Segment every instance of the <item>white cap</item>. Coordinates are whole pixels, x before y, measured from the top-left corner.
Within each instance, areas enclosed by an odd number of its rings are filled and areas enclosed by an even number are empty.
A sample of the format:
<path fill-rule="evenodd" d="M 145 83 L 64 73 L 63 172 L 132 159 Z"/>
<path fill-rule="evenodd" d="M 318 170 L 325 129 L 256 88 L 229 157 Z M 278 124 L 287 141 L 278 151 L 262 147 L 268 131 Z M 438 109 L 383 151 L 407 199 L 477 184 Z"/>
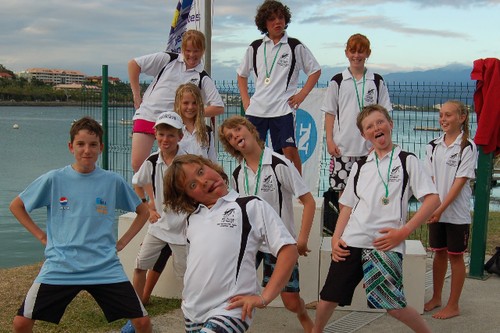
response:
<path fill-rule="evenodd" d="M 160 114 L 154 126 L 155 128 L 160 124 L 166 124 L 178 129 L 182 129 L 183 127 L 183 123 L 181 117 L 175 112 L 171 111 L 167 111 Z"/>

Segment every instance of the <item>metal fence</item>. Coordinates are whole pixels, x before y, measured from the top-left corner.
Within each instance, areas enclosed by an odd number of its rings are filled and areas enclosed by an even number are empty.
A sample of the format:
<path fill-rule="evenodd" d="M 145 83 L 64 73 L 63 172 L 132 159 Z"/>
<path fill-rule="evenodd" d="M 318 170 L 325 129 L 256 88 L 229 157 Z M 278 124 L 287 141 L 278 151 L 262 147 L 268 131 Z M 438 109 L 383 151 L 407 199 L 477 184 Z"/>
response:
<path fill-rule="evenodd" d="M 473 95 L 475 88 L 474 83 L 404 83 L 388 82 L 387 84 L 393 108 L 391 115 L 394 121 L 393 141 L 398 144 L 404 149 L 413 152 L 423 159 L 425 152 L 425 145 L 432 139 L 440 134 L 438 119 L 439 105 L 450 99 L 460 100 L 470 108 L 471 137 L 474 136 L 477 126 L 476 116 L 473 110 Z M 118 86 L 109 85 L 108 94 L 108 159 L 109 169 L 122 174 L 129 182 L 133 174 L 130 163 L 132 118 L 134 111 L 130 88 L 125 84 Z M 233 115 L 241 114 L 241 101 L 236 81 L 215 81 L 216 85 L 225 103 L 226 108 L 224 114 L 216 117 L 216 127 L 227 118 Z M 84 99 L 82 106 L 84 113 L 102 121 L 101 104 L 102 97 L 100 92 L 84 91 Z M 328 189 L 328 179 L 330 158 L 325 149 L 326 145 L 323 146 L 320 170 L 320 181 L 318 193 L 312 193 L 322 198 L 324 192 Z M 236 161 L 219 146 L 217 141 L 218 158 L 220 163 L 229 174 L 236 166 Z M 415 236 L 427 245 L 427 235 L 426 228 L 421 228 Z M 410 211 L 416 211 L 418 203 L 414 202 L 410 205 Z M 320 86 L 326 87 L 326 83 Z"/>

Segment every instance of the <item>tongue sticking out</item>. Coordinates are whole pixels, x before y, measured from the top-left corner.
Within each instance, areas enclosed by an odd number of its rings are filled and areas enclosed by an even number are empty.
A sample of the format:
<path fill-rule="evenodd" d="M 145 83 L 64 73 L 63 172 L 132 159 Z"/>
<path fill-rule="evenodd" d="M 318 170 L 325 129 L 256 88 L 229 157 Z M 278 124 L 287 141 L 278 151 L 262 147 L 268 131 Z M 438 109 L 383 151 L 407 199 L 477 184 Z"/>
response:
<path fill-rule="evenodd" d="M 382 133 L 378 133 L 380 134 L 375 135 L 375 139 L 378 144 L 382 144 L 382 145 L 386 143 L 386 138 L 384 134 Z"/>

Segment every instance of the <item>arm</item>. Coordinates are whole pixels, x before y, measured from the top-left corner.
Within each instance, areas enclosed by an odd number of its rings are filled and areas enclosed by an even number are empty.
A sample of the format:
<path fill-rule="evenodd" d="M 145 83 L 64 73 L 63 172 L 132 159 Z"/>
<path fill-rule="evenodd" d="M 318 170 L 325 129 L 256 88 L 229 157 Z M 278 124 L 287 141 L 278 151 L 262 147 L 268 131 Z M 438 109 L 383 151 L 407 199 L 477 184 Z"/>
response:
<path fill-rule="evenodd" d="M 144 197 L 146 193 L 150 201 L 147 204 L 149 211 L 149 220 L 152 224 L 153 223 L 157 222 L 160 217 L 161 217 L 159 213 L 157 212 L 155 204 L 154 197 L 153 187 L 151 183 L 149 183 L 142 186 L 136 185 L 134 186 L 134 190 L 140 198 L 144 198 Z"/>
<path fill-rule="evenodd" d="M 248 90 L 248 78 L 237 75 L 237 81 L 244 110 L 246 111 L 250 103 L 250 98 Z"/>
<path fill-rule="evenodd" d="M 400 228 L 399 229 L 391 228 L 384 228 L 379 231 L 384 235 L 374 240 L 374 245 L 376 249 L 384 251 L 389 251 L 403 241 L 408 238 L 408 236 L 422 224 L 426 222 L 434 211 L 440 206 L 440 200 L 437 194 L 432 193 L 425 195 L 422 205 L 409 221 Z"/>
<path fill-rule="evenodd" d="M 279 251 L 275 268 L 267 285 L 262 292 L 261 295 L 257 295 L 235 296 L 229 300 L 230 305 L 226 309 L 230 310 L 238 307 L 242 307 L 242 315 L 241 319 L 244 320 L 247 316 L 252 319 L 252 314 L 253 308 L 263 308 L 278 296 L 290 278 L 294 266 L 298 259 L 298 254 L 296 245 L 292 244 L 286 244 Z"/>
<path fill-rule="evenodd" d="M 329 113 L 325 113 L 325 128 L 326 136 L 327 150 L 330 155 L 336 157 L 340 157 L 341 153 L 340 150 L 336 144 L 335 144 L 333 136 L 335 120 L 335 116 L 334 115 Z"/>
<path fill-rule="evenodd" d="M 20 223 L 44 245 L 46 245 L 47 240 L 47 236 L 45 232 L 40 228 L 35 223 L 30 216 L 26 210 L 25 206 L 23 202 L 18 195 L 11 203 L 9 208 L 12 213 Z"/>
<path fill-rule="evenodd" d="M 142 101 L 139 79 L 141 71 L 141 69 L 137 63 L 134 59 L 133 59 L 128 62 L 128 72 L 131 89 L 133 94 L 134 108 L 138 109 Z"/>
<path fill-rule="evenodd" d="M 299 199 L 303 205 L 303 210 L 300 231 L 298 237 L 297 246 L 299 255 L 306 256 L 309 251 L 307 244 L 313 222 L 316 207 L 316 203 L 311 193 L 309 192 L 299 197 Z"/>
<path fill-rule="evenodd" d="M 205 117 L 213 117 L 224 113 L 224 107 L 222 106 L 205 106 L 204 109 Z"/>
<path fill-rule="evenodd" d="M 117 251 L 121 251 L 133 238 L 142 228 L 147 221 L 149 217 L 149 211 L 148 206 L 144 203 L 142 203 L 136 207 L 136 216 L 134 220 L 129 228 L 122 236 L 118 241 L 116 247 Z"/>
<path fill-rule="evenodd" d="M 316 84 L 321 74 L 321 70 L 317 70 L 319 71 L 313 73 L 309 75 L 307 80 L 305 84 L 301 90 L 296 94 L 289 98 L 288 103 L 291 107 L 295 109 L 299 107 L 300 105 L 305 99 Z"/>
<path fill-rule="evenodd" d="M 455 179 L 451 187 L 440 206 L 436 209 L 429 219 L 429 223 L 434 223 L 439 222 L 440 216 L 457 197 L 460 193 L 462 189 L 469 179 L 465 177 L 456 178 Z"/>
<path fill-rule="evenodd" d="M 332 260 L 336 262 L 340 261 L 344 261 L 346 257 L 350 254 L 350 251 L 345 249 L 347 245 L 344 240 L 341 239 L 341 237 L 349 220 L 352 210 L 352 208 L 348 206 L 343 206 L 340 211 L 339 217 L 338 217 L 334 233 L 332 237 Z"/>

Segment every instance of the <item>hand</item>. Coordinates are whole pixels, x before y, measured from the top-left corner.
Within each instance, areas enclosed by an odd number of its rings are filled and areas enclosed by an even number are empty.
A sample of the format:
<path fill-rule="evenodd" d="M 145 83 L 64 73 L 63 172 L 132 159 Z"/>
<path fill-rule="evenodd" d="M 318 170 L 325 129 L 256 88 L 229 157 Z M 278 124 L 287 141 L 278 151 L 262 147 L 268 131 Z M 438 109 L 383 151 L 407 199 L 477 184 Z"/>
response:
<path fill-rule="evenodd" d="M 337 158 L 341 156 L 341 152 L 339 148 L 335 143 L 335 142 L 327 140 L 327 150 L 330 155 Z"/>
<path fill-rule="evenodd" d="M 431 216 L 428 220 L 427 223 L 428 224 L 436 223 L 439 222 L 441 214 L 441 213 L 436 210 Z"/>
<path fill-rule="evenodd" d="M 149 208 L 149 212 L 150 214 L 149 219 L 150 223 L 156 223 L 159 219 L 161 217 L 159 213 L 154 209 Z"/>
<path fill-rule="evenodd" d="M 138 95 L 133 95 L 134 108 L 137 110 L 140 106 L 142 102 L 142 98 L 139 93 Z"/>
<path fill-rule="evenodd" d="M 311 252 L 307 245 L 307 241 L 304 242 L 299 240 L 297 243 L 297 249 L 300 256 L 307 256 L 309 252 Z"/>
<path fill-rule="evenodd" d="M 345 248 L 347 248 L 347 244 L 341 239 L 332 239 L 332 260 L 336 262 L 343 261 L 345 261 L 345 257 L 349 256 L 350 255 L 350 251 Z"/>
<path fill-rule="evenodd" d="M 374 240 L 373 244 L 377 250 L 388 251 L 392 249 L 403 242 L 407 238 L 409 234 L 407 229 L 403 225 L 403 227 L 399 229 L 391 228 L 384 228 L 379 231 L 383 236 L 379 237 Z"/>
<path fill-rule="evenodd" d="M 304 101 L 305 97 L 299 92 L 299 93 L 292 96 L 288 99 L 288 103 L 290 107 L 296 110 L 297 110 L 303 101 Z"/>
<path fill-rule="evenodd" d="M 252 313 L 254 308 L 264 308 L 267 304 L 263 304 L 263 300 L 261 296 L 257 295 L 250 295 L 242 296 L 240 295 L 233 297 L 229 300 L 229 304 L 226 308 L 226 310 L 229 310 L 240 307 L 242 308 L 242 315 L 240 319 L 245 320 L 247 316 L 252 319 Z"/>
<path fill-rule="evenodd" d="M 116 248 L 117 252 L 119 252 L 125 247 L 120 240 L 116 243 Z"/>

